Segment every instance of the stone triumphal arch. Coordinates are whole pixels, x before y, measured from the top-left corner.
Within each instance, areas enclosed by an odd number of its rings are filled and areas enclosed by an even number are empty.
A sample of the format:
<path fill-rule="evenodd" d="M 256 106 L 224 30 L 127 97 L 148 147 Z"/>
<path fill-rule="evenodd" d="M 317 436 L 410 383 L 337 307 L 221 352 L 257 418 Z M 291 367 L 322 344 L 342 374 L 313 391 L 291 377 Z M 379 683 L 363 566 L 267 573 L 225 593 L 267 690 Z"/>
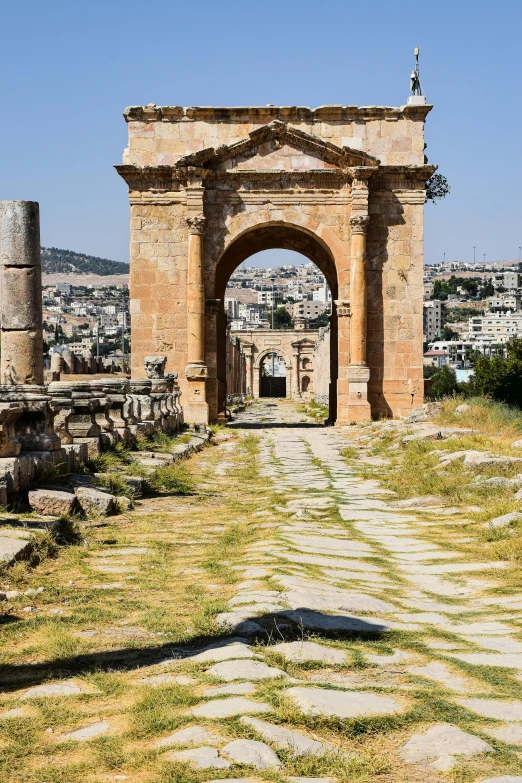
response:
<path fill-rule="evenodd" d="M 233 270 L 253 253 L 275 247 L 296 250 L 311 259 L 326 276 L 335 302 L 331 326 L 331 417 L 342 423 L 368 419 L 373 415 L 400 415 L 422 401 L 422 309 L 423 209 L 426 181 L 435 168 L 424 164 L 424 122 L 430 106 L 415 103 L 400 107 L 323 106 L 316 109 L 301 107 L 130 107 L 124 113 L 129 128 L 129 145 L 117 170 L 128 184 L 131 209 L 131 299 L 133 376 L 139 378 L 146 354 L 166 354 L 168 370 L 181 370 L 185 420 L 196 423 L 216 420 L 226 401 L 225 345 L 226 325 L 223 303 L 226 284 Z"/>
<path fill-rule="evenodd" d="M 318 335 L 318 330 L 295 331 L 290 329 L 286 330 L 256 329 L 231 332 L 239 339 L 245 357 L 246 389 L 255 400 L 262 396 L 261 384 L 264 362 L 275 353 L 284 360 L 286 373 L 285 398 L 298 400 L 311 398 L 314 387 L 313 381 L 315 366 L 316 343 Z"/>

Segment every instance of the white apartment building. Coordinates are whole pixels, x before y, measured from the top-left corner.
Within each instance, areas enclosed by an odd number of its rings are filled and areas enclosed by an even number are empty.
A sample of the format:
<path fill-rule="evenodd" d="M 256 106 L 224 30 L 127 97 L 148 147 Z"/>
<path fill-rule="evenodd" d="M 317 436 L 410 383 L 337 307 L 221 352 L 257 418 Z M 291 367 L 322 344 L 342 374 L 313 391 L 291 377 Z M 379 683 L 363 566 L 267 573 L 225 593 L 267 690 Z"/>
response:
<path fill-rule="evenodd" d="M 498 293 L 493 296 L 486 299 L 488 309 L 492 310 L 503 309 L 515 311 L 520 309 L 520 305 L 521 299 L 520 295 L 511 291 L 511 292 Z"/>
<path fill-rule="evenodd" d="M 511 313 L 488 313 L 483 316 L 476 316 L 469 319 L 469 333 L 468 338 L 474 342 L 479 341 L 485 344 L 495 343 L 500 344 L 504 344 L 514 337 L 522 337 L 522 312 Z"/>
<path fill-rule="evenodd" d="M 224 297 L 224 305 L 225 313 L 230 321 L 235 318 L 238 318 L 239 314 L 239 309 L 240 305 L 237 299 L 228 297 Z"/>
<path fill-rule="evenodd" d="M 326 304 L 327 302 L 331 302 L 332 299 L 330 290 L 328 286 L 325 285 L 313 291 L 313 301 L 322 302 L 320 303 Z"/>
<path fill-rule="evenodd" d="M 265 291 L 258 291 L 258 304 L 263 304 L 269 307 L 276 306 L 281 300 L 281 294 L 277 291 L 267 290 Z"/>
<path fill-rule="evenodd" d="M 266 308 L 262 305 L 250 303 L 239 303 L 239 305 L 237 317 L 238 317 L 252 323 L 259 323 L 266 314 Z"/>
<path fill-rule="evenodd" d="M 442 323 L 444 308 L 444 303 L 440 300 L 423 301 L 423 328 L 424 342 L 430 342 L 439 337 L 442 331 Z"/>
<path fill-rule="evenodd" d="M 321 302 L 306 300 L 290 305 L 290 312 L 294 318 L 309 318 L 313 319 L 318 317 L 325 309 L 325 304 Z"/>
<path fill-rule="evenodd" d="M 518 272 L 510 271 L 508 272 L 504 272 L 503 277 L 503 284 L 505 288 L 509 290 L 513 290 L 518 288 L 522 286 L 522 273 Z"/>
<path fill-rule="evenodd" d="M 464 367 L 466 360 L 466 355 L 468 351 L 480 349 L 471 340 L 467 341 L 452 340 L 450 341 L 437 340 L 429 344 L 429 349 L 428 354 L 443 356 L 442 353 L 448 357 L 448 361 L 443 363 L 458 364 Z"/>

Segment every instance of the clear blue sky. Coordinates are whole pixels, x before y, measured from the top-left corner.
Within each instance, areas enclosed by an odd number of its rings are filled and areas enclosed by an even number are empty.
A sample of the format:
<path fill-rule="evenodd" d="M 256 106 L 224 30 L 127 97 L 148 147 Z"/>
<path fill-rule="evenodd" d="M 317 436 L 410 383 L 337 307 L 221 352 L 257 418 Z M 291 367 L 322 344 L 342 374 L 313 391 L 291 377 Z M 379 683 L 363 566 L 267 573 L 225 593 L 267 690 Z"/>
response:
<path fill-rule="evenodd" d="M 120 160 L 126 141 L 126 126 L 121 114 L 125 106 L 145 103 L 195 105 L 301 104 L 314 107 L 326 103 L 400 105 L 406 101 L 415 44 L 421 47 L 421 78 L 428 100 L 435 105 L 425 127 L 429 158 L 448 177 L 453 191 L 447 201 L 426 207 L 426 262 L 455 258 L 470 260 L 476 244 L 478 260 L 516 259 L 522 242 L 521 89 L 521 55 L 522 3 L 518 0 L 399 3 L 382 0 L 366 3 L 336 0 L 320 4 L 306 0 L 267 0 L 263 3 L 147 0 L 25 0 L 21 3 L 0 0 L 2 121 L 0 125 L 0 199 L 38 199 L 41 209 L 43 243 L 124 261 L 128 261 L 128 212 L 126 186 L 111 167 Z"/>

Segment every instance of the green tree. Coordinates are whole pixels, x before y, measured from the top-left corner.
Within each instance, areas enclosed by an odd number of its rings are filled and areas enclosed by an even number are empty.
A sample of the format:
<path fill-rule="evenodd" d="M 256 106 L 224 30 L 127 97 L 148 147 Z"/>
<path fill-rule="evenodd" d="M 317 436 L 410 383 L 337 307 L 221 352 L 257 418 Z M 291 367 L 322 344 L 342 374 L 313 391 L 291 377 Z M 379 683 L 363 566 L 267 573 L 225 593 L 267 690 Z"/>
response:
<path fill-rule="evenodd" d="M 324 310 L 321 314 L 320 313 L 316 319 L 316 326 L 317 328 L 324 327 L 328 326 L 329 322 L 329 315 L 328 311 Z"/>
<path fill-rule="evenodd" d="M 479 298 L 483 299 L 494 295 L 495 291 L 491 278 L 490 280 L 485 281 L 479 291 Z"/>
<path fill-rule="evenodd" d="M 450 187 L 445 176 L 435 173 L 426 181 L 426 199 L 430 200 L 434 203 L 446 197 L 450 192 Z"/>
<path fill-rule="evenodd" d="M 294 325 L 294 321 L 288 310 L 284 307 L 279 307 L 273 311 L 273 329 L 291 329 Z M 268 311 L 268 321 L 272 327 L 272 311 Z"/>
<path fill-rule="evenodd" d="M 512 343 L 507 345 L 507 357 L 496 356 L 489 358 L 481 355 L 475 358 L 473 366 L 474 373 L 469 382 L 469 390 L 471 394 L 486 396 L 498 401 L 522 408 L 522 338 L 516 338 Z"/>
<path fill-rule="evenodd" d="M 457 391 L 458 387 L 455 371 L 446 365 L 444 365 L 432 377 L 432 396 L 438 399 L 452 395 Z"/>
<path fill-rule="evenodd" d="M 457 332 L 447 325 L 445 325 L 443 331 L 443 339 L 447 341 L 450 341 L 455 339 L 459 339 L 460 336 L 458 332 Z"/>
<path fill-rule="evenodd" d="M 432 378 L 435 374 L 439 372 L 439 367 L 435 365 L 424 365 L 423 368 L 423 377 L 424 379 L 428 379 Z"/>
<path fill-rule="evenodd" d="M 443 281 L 439 280 L 435 280 L 434 283 L 433 295 L 433 299 L 442 300 L 447 300 L 448 294 L 445 288 Z"/>

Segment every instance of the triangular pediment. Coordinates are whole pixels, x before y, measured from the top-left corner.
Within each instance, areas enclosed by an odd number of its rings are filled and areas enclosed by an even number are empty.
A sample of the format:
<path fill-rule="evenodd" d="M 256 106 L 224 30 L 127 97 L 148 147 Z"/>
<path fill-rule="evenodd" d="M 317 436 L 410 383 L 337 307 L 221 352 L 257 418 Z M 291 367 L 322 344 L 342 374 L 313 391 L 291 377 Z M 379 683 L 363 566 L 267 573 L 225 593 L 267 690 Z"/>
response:
<path fill-rule="evenodd" d="M 176 167 L 194 166 L 216 170 L 234 171 L 247 170 L 278 170 L 297 171 L 379 165 L 380 161 L 364 152 L 347 147 L 340 147 L 278 120 L 274 121 L 252 131 L 246 139 L 216 148 L 207 148 L 178 159 Z"/>
<path fill-rule="evenodd" d="M 315 345 L 315 340 L 311 340 L 310 338 L 303 338 L 303 339 L 296 341 L 292 343 L 292 347 L 301 348 L 310 347 L 314 347 Z"/>

